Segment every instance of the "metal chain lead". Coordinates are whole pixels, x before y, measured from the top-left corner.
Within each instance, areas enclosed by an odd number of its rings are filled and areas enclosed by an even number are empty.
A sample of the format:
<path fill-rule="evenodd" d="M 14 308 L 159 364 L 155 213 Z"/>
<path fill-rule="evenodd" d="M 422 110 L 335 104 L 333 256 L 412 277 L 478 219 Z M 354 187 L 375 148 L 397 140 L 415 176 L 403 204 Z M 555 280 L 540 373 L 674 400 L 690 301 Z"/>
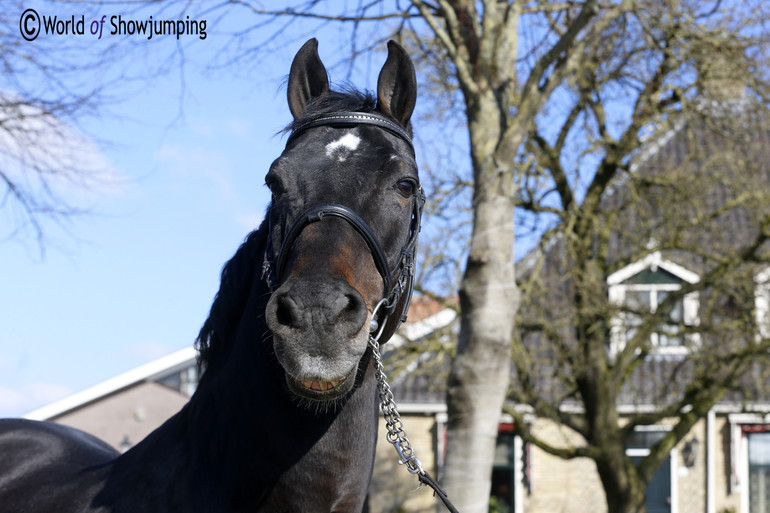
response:
<path fill-rule="evenodd" d="M 375 373 L 380 401 L 380 407 L 384 418 L 386 422 L 387 432 L 386 438 L 396 449 L 400 457 L 399 464 L 404 464 L 409 472 L 413 474 L 425 474 L 420 461 L 416 456 L 408 438 L 394 400 L 394 397 L 386 378 L 379 348 L 379 342 L 375 337 L 369 336 L 369 343 L 372 348 L 375 365 Z"/>

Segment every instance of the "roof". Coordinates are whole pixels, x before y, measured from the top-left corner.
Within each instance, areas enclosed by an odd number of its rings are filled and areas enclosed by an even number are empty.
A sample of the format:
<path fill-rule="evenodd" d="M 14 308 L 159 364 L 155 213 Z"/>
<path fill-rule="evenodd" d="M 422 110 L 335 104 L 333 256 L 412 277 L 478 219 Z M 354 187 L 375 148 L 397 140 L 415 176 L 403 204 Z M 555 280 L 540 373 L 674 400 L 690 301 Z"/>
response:
<path fill-rule="evenodd" d="M 755 292 L 750 287 L 765 278 L 766 263 L 749 264 L 730 275 L 730 282 L 722 286 L 716 279 L 704 280 L 706 273 L 753 242 L 759 232 L 761 219 L 770 214 L 770 111 L 764 106 L 750 107 L 748 102 L 727 104 L 720 112 L 711 104 L 669 123 L 672 128 L 643 147 L 629 165 L 628 172 L 621 172 L 605 191 L 601 201 L 609 243 L 605 251 L 595 257 L 596 270 L 605 280 L 604 294 L 646 269 L 661 269 L 690 284 L 703 283 L 699 304 L 722 316 L 752 311 Z M 570 371 L 556 363 L 556 348 L 541 340 L 546 331 L 566 349 L 574 347 L 572 299 L 574 294 L 573 254 L 566 237 L 556 236 L 523 259 L 526 264 L 517 270 L 523 287 L 535 283 L 539 291 L 522 303 L 520 328 L 523 342 L 533 359 L 541 358 L 533 375 L 538 391 L 557 400 L 564 395 L 552 378 Z M 618 397 L 619 404 L 633 408 L 656 407 L 676 401 L 696 370 L 687 358 L 651 353 L 628 377 Z M 753 375 L 742 391 L 728 394 L 724 400 L 739 403 L 741 399 L 768 403 L 770 396 L 751 384 L 766 384 L 766 371 L 753 366 L 748 373 Z M 728 348 L 722 340 L 706 333 L 698 346 L 711 351 Z M 737 338 L 724 334 L 723 339 L 736 343 Z M 591 308 L 603 308 L 607 305 L 592 303 Z M 746 337 L 746 333 L 729 333 Z M 759 250 L 768 250 L 767 243 Z"/>
<path fill-rule="evenodd" d="M 400 411 L 407 412 L 433 413 L 445 410 L 446 380 L 451 362 L 451 355 L 446 351 L 425 350 L 427 345 L 435 346 L 455 342 L 459 316 L 455 307 L 459 302 L 457 295 L 438 300 L 425 295 L 414 296 L 409 312 L 410 322 L 403 324 L 395 338 L 383 346 L 386 371 L 390 380 L 390 386 Z"/>
<path fill-rule="evenodd" d="M 687 113 L 671 124 L 672 128 L 659 136 L 642 149 L 631 164 L 629 173 L 621 173 L 604 194 L 601 202 L 609 220 L 615 215 L 617 228 L 612 232 L 608 260 L 621 268 L 636 259 L 633 255 L 636 250 L 655 246 L 680 248 L 663 254 L 665 258 L 698 273 L 708 270 L 724 254 L 747 246 L 753 241 L 760 227 L 761 218 L 767 214 L 767 194 L 770 181 L 770 113 L 765 105 L 755 105 L 745 100 L 714 105 L 703 102 L 696 111 Z"/>
<path fill-rule="evenodd" d="M 671 261 L 662 258 L 662 254 L 659 250 L 648 255 L 644 258 L 625 267 L 609 275 L 606 282 L 610 285 L 615 285 L 623 282 L 642 271 L 651 267 L 663 269 L 668 272 L 686 282 L 691 284 L 699 282 L 699 275 Z"/>
<path fill-rule="evenodd" d="M 457 317 L 457 310 L 446 305 L 450 304 L 455 306 L 458 302 L 458 298 L 454 296 L 441 301 L 426 295 L 415 295 L 410 305 L 406 322 L 402 324 L 398 331 L 388 343 L 390 347 L 399 347 L 408 341 L 418 341 L 451 324 Z"/>
<path fill-rule="evenodd" d="M 71 395 L 30 412 L 23 416 L 23 418 L 33 420 L 49 420 L 141 383 L 151 381 L 158 381 L 170 375 L 195 365 L 196 357 L 196 350 L 191 346 L 167 355 L 140 366 L 102 382 L 89 388 Z"/>

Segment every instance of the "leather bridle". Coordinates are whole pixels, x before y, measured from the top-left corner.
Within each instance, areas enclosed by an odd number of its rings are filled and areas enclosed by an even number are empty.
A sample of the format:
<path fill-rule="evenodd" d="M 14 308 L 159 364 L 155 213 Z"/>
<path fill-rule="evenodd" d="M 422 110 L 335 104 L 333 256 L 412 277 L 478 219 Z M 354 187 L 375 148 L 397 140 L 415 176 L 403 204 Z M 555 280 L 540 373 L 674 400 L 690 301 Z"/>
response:
<path fill-rule="evenodd" d="M 389 317 L 394 314 L 395 309 L 402 297 L 406 298 L 393 332 L 406 318 L 414 286 L 416 245 L 421 226 L 422 210 L 426 199 L 422 187 L 418 187 L 413 199 L 409 236 L 400 253 L 399 261 L 394 269 L 390 269 L 386 254 L 373 230 L 358 214 L 348 207 L 338 204 L 325 204 L 313 206 L 307 209 L 298 216 L 285 234 L 276 258 L 273 261 L 272 234 L 272 225 L 269 226 L 268 240 L 261 273 L 272 293 L 278 288 L 292 247 L 302 230 L 311 224 L 329 218 L 340 218 L 349 223 L 365 241 L 373 257 L 376 267 L 384 282 L 385 297 L 375 306 L 372 317 L 374 330 L 379 323 L 376 340 L 382 335 Z M 375 126 L 385 130 L 407 142 L 413 150 L 413 144 L 410 136 L 400 125 L 382 116 L 372 113 L 340 112 L 321 116 L 294 129 L 287 142 L 287 146 L 296 137 L 308 129 L 320 126 L 335 126 L 339 127 L 364 125 Z"/>

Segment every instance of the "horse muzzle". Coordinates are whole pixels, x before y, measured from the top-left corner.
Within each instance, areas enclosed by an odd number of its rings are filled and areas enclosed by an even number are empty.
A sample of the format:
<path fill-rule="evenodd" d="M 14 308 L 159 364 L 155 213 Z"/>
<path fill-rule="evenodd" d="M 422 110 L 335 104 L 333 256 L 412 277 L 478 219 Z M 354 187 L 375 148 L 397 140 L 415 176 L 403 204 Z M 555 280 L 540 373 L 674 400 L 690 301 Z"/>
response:
<path fill-rule="evenodd" d="M 273 334 L 273 343 L 276 356 L 286 373 L 290 392 L 304 398 L 321 401 L 336 399 L 345 395 L 353 388 L 358 366 L 367 348 L 369 331 L 369 313 L 362 295 L 343 280 L 290 278 L 271 296 L 266 309 L 266 321 Z"/>

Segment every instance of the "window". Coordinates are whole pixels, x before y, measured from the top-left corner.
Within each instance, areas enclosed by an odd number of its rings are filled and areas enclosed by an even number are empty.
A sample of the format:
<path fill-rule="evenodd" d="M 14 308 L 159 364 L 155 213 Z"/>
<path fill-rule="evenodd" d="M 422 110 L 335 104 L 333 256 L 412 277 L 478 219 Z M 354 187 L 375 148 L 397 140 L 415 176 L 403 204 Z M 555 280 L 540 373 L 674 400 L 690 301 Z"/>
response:
<path fill-rule="evenodd" d="M 523 511 L 523 493 L 531 493 L 530 454 L 529 444 L 524 444 L 521 438 L 517 436 L 514 431 L 515 426 L 511 417 L 504 415 L 498 427 L 498 436 L 496 442 L 491 479 L 491 489 L 488 513 L 515 513 Z M 436 466 L 440 475 L 445 461 L 446 439 L 447 428 L 446 423 L 446 414 L 442 412 L 436 415 L 437 428 Z"/>
<path fill-rule="evenodd" d="M 523 444 L 522 439 L 514 434 L 514 425 L 510 417 L 505 416 L 499 425 L 491 479 L 492 482 L 488 513 L 514 513 L 522 511 L 523 493 L 530 493 L 529 454 L 529 444 Z"/>
<path fill-rule="evenodd" d="M 748 443 L 748 472 L 749 494 L 749 513 L 770 513 L 770 431 L 761 432 L 747 433 Z"/>
<path fill-rule="evenodd" d="M 673 447 L 668 458 L 655 472 L 645 491 L 645 501 L 647 513 L 677 513 L 679 509 L 678 504 L 678 492 L 676 475 L 674 471 L 678 455 L 677 449 Z M 635 465 L 639 464 L 643 458 L 649 455 L 651 447 L 660 441 L 665 435 L 669 428 L 665 426 L 649 426 L 643 429 L 639 427 L 632 432 L 627 440 L 626 454 L 631 458 Z"/>
<path fill-rule="evenodd" d="M 730 459 L 731 463 L 730 492 L 741 494 L 740 511 L 746 513 L 770 513 L 770 416 L 756 413 L 734 413 L 728 415 L 730 427 Z"/>
<path fill-rule="evenodd" d="M 642 323 L 642 316 L 649 313 L 664 314 L 659 310 L 671 293 L 680 290 L 684 283 L 696 283 L 698 279 L 697 275 L 671 262 L 663 260 L 658 252 L 644 260 L 629 266 L 611 275 L 608 280 L 610 299 L 613 303 L 626 307 L 626 311 L 613 320 L 610 347 L 611 354 L 616 354 L 638 334 L 639 327 Z M 698 293 L 689 293 L 672 304 L 658 328 L 650 336 L 650 347 L 658 354 L 669 354 L 682 355 L 687 353 L 687 347 L 695 341 L 693 336 L 682 334 L 681 325 L 697 325 L 698 305 Z"/>
<path fill-rule="evenodd" d="M 672 291 L 678 289 L 680 285 L 670 286 L 650 285 L 633 285 L 628 287 L 625 292 L 625 299 L 624 304 L 631 309 L 644 313 L 648 312 L 655 313 L 660 305 Z M 678 326 L 683 322 L 683 301 L 679 300 L 673 306 L 669 312 L 670 323 L 661 324 L 660 330 L 651 334 L 651 346 L 660 349 L 684 347 L 684 341 Z M 641 323 L 640 317 L 627 313 L 623 321 L 625 332 L 625 342 L 629 341 L 637 334 L 637 326 Z"/>
<path fill-rule="evenodd" d="M 516 464 L 513 425 L 504 423 L 500 425 L 495 451 L 492 476 L 492 486 L 489 513 L 510 513 L 514 512 L 515 468 Z"/>

